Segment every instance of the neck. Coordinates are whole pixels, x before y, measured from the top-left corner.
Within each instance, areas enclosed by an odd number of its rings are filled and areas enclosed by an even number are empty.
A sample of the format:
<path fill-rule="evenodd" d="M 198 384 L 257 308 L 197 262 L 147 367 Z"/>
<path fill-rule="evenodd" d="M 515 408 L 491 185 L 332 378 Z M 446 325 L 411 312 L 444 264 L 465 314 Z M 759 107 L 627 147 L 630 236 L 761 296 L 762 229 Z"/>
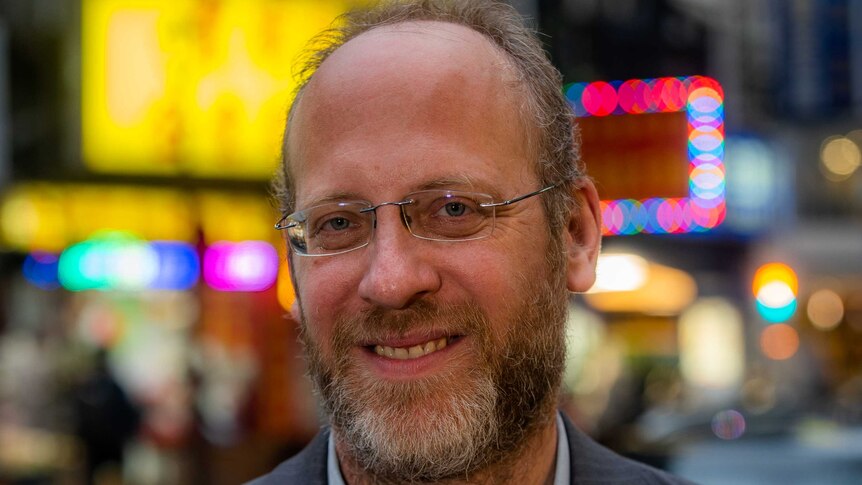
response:
<path fill-rule="evenodd" d="M 487 466 L 466 476 L 461 476 L 435 483 L 439 485 L 482 484 L 500 484 L 507 485 L 524 484 L 549 485 L 553 483 L 555 469 L 557 442 L 556 414 L 555 410 L 526 440 L 513 454 L 498 462 Z M 371 474 L 353 458 L 349 451 L 349 446 L 341 440 L 336 430 L 332 430 L 336 441 L 336 452 L 343 477 L 348 485 L 373 485 L 388 484 L 389 482 Z"/>

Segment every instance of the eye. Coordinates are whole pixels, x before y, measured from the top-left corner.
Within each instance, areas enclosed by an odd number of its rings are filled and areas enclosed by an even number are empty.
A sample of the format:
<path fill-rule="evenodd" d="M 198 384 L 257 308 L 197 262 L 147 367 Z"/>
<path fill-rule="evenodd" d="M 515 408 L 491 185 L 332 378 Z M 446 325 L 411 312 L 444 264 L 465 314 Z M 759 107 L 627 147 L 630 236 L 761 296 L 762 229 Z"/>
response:
<path fill-rule="evenodd" d="M 333 217 L 325 222 L 323 230 L 330 229 L 338 231 L 344 230 L 349 228 L 351 224 L 349 220 L 343 217 Z"/>
<path fill-rule="evenodd" d="M 449 202 L 445 204 L 444 209 L 447 215 L 455 217 L 464 215 L 468 209 L 465 203 L 459 202 Z"/>
<path fill-rule="evenodd" d="M 461 218 L 476 215 L 478 208 L 476 202 L 467 198 L 459 197 L 450 197 L 440 198 L 429 205 L 429 214 L 437 217 L 446 218 Z"/>
<path fill-rule="evenodd" d="M 364 226 L 362 214 L 355 213 L 342 206 L 333 211 L 324 210 L 322 214 L 315 215 L 311 221 L 312 237 L 324 237 L 322 236 L 330 237 L 336 234 L 345 232 L 354 231 Z"/>

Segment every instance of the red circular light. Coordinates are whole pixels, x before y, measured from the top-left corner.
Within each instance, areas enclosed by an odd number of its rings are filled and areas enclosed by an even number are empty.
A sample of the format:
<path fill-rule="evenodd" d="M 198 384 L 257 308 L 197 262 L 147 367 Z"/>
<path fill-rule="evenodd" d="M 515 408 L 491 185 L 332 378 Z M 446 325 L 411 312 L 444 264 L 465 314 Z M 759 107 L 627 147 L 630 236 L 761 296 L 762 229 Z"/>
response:
<path fill-rule="evenodd" d="M 630 114 L 641 114 L 647 111 L 649 107 L 646 99 L 648 96 L 648 86 L 644 81 L 635 79 L 624 82 L 620 87 L 618 93 L 619 105 L 622 110 Z"/>
<path fill-rule="evenodd" d="M 723 99 L 724 95 L 720 84 L 714 79 L 704 76 L 693 76 L 686 79 L 685 82 L 687 86 L 687 91 L 691 93 L 701 88 L 706 88 L 714 91 L 718 98 Z"/>
<path fill-rule="evenodd" d="M 685 107 L 687 100 L 687 91 L 685 86 L 682 81 L 676 78 L 664 78 L 662 83 L 660 83 L 660 92 L 659 111 L 666 112 L 673 112 L 680 111 Z"/>
<path fill-rule="evenodd" d="M 616 109 L 618 101 L 617 91 L 609 83 L 601 81 L 596 81 L 588 85 L 585 89 L 582 96 L 583 107 L 591 114 L 595 116 L 606 116 L 612 113 Z"/>

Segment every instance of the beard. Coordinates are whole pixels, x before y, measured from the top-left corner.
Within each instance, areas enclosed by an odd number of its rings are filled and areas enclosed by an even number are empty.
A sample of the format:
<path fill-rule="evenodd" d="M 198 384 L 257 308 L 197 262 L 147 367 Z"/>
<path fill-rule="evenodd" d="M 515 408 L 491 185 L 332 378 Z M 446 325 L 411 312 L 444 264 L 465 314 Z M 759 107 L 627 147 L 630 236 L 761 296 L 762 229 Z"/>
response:
<path fill-rule="evenodd" d="M 310 334 L 303 314 L 301 336 L 308 358 L 309 372 L 339 439 L 346 447 L 351 459 L 379 483 L 423 483 L 463 477 L 494 465 L 504 465 L 520 453 L 530 438 L 553 417 L 565 359 L 564 329 L 567 293 L 561 272 L 550 271 L 545 277 L 520 278 L 520 287 L 513 293 L 520 298 L 510 313 L 510 321 L 493 325 L 476 304 L 441 304 L 421 299 L 408 309 L 396 311 L 376 308 L 338 319 L 333 330 L 332 361 L 327 361 Z M 351 353 L 359 342 L 367 342 L 417 329 L 428 330 L 429 334 L 467 335 L 471 339 L 469 355 L 458 354 L 457 359 L 470 358 L 469 365 L 449 365 L 442 371 L 406 382 L 391 382 L 375 376 L 352 359 Z M 505 334 L 494 340 L 493 328 L 503 328 Z"/>

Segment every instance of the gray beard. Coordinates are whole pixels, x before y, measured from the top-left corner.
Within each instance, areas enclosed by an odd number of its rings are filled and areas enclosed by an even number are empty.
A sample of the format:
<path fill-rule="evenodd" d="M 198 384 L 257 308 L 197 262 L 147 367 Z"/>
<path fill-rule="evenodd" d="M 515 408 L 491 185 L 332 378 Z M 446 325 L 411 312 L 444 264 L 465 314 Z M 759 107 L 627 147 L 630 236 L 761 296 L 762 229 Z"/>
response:
<path fill-rule="evenodd" d="M 351 459 L 378 483 L 420 483 L 462 478 L 494 465 L 501 469 L 521 452 L 530 437 L 553 417 L 565 359 L 564 323 L 567 298 L 564 281 L 542 283 L 522 284 L 516 320 L 505 326 L 510 331 L 500 348 L 496 348 L 487 316 L 474 305 L 439 305 L 422 299 L 407 310 L 391 311 L 377 308 L 338 320 L 335 325 L 332 350 L 336 362 L 325 362 L 318 346 L 310 336 L 303 316 L 301 337 L 307 353 L 310 374 L 337 436 L 346 447 Z M 391 383 L 375 377 L 350 362 L 349 351 L 359 342 L 374 341 L 374 336 L 398 334 L 417 327 L 470 336 L 475 354 L 470 369 L 457 368 L 405 383 Z"/>

